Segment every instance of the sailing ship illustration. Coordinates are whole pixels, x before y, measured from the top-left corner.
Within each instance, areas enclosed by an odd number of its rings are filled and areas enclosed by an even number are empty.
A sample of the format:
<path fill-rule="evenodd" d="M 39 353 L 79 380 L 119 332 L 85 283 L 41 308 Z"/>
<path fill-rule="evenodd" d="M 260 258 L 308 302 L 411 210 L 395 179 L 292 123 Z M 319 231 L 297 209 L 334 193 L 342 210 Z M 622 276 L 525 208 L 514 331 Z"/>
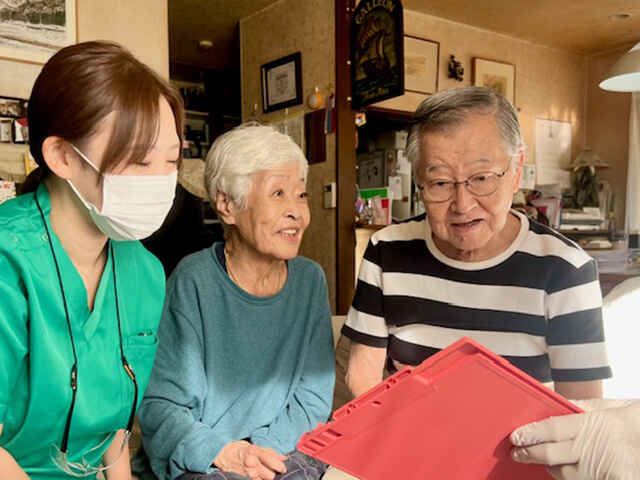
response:
<path fill-rule="evenodd" d="M 390 62 L 385 53 L 385 40 L 392 35 L 388 32 L 378 18 L 370 18 L 363 30 L 359 40 L 359 47 L 361 54 L 359 60 L 359 65 L 368 77 L 383 74 L 389 72 L 390 66 Z"/>

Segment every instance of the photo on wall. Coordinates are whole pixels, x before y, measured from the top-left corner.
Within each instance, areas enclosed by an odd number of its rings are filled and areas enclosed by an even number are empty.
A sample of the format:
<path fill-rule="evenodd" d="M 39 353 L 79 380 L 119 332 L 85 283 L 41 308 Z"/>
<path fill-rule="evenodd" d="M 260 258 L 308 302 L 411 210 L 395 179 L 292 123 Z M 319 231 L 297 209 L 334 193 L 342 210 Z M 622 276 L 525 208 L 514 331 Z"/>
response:
<path fill-rule="evenodd" d="M 76 0 L 40 0 L 36 2 L 29 0 L 0 0 L 0 58 L 43 64 L 56 52 L 60 49 L 76 42 Z"/>
<path fill-rule="evenodd" d="M 515 65 L 504 62 L 495 61 L 476 57 L 473 60 L 473 85 L 486 87 L 505 97 L 515 106 Z"/>
<path fill-rule="evenodd" d="M 302 102 L 302 79 L 301 52 L 295 53 L 265 64 L 261 66 L 263 109 L 265 113 L 274 111 L 301 104 Z"/>

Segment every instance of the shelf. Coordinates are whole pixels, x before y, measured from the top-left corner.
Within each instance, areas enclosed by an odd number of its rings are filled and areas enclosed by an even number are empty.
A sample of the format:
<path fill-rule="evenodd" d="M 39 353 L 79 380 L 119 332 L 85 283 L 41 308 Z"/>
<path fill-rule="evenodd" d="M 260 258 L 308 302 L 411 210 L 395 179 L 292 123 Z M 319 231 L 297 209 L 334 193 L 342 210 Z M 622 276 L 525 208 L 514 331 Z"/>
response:
<path fill-rule="evenodd" d="M 203 111 L 189 110 L 185 110 L 186 114 L 189 115 L 201 117 L 205 117 L 205 118 L 209 116 L 209 112 Z"/>
<path fill-rule="evenodd" d="M 595 236 L 605 236 L 611 234 L 613 231 L 604 229 L 593 230 L 589 230 L 567 229 L 559 229 L 558 232 L 566 236 L 574 235 Z"/>
<path fill-rule="evenodd" d="M 375 231 L 380 230 L 390 225 L 367 224 L 355 224 L 355 228 L 358 229 L 371 230 Z"/>

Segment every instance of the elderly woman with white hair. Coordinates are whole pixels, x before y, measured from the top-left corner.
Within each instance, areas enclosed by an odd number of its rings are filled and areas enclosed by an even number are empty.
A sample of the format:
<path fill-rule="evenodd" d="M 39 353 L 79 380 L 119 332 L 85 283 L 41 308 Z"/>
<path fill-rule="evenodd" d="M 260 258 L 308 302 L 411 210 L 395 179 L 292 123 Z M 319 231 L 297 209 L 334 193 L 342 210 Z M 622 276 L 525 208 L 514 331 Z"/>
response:
<path fill-rule="evenodd" d="M 160 344 L 151 379 L 140 412 L 144 446 L 155 474 L 161 479 L 187 480 L 300 478 L 310 480 L 321 477 L 327 466 L 294 450 L 301 435 L 327 419 L 331 405 L 334 380 L 334 359 L 326 279 L 318 264 L 297 255 L 303 234 L 310 220 L 306 189 L 307 161 L 293 140 L 269 127 L 247 123 L 219 137 L 207 157 L 205 175 L 210 199 L 225 227 L 225 241 L 183 259 L 168 281 L 166 302 L 158 336 Z"/>

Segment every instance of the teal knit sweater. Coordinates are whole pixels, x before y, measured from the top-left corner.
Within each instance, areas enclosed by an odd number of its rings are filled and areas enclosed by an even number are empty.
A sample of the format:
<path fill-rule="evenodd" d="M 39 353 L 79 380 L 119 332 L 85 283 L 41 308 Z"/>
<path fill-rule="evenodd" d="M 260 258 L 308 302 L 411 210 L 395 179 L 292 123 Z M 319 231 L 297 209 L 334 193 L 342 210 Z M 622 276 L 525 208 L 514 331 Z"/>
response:
<path fill-rule="evenodd" d="M 139 414 L 143 432 L 144 446 L 154 472 L 160 479 L 174 479 L 187 471 L 206 473 L 212 471 L 211 463 L 222 447 L 232 441 L 247 439 L 257 445 L 269 447 L 286 454 L 292 451 L 301 435 L 327 419 L 330 412 L 334 382 L 334 355 L 326 281 L 322 270 L 315 262 L 299 256 L 288 262 L 288 278 L 283 288 L 275 295 L 264 298 L 250 295 L 230 280 L 221 261 L 221 243 L 183 259 L 169 280 L 164 310 L 159 330 L 159 347 L 152 374 Z"/>

